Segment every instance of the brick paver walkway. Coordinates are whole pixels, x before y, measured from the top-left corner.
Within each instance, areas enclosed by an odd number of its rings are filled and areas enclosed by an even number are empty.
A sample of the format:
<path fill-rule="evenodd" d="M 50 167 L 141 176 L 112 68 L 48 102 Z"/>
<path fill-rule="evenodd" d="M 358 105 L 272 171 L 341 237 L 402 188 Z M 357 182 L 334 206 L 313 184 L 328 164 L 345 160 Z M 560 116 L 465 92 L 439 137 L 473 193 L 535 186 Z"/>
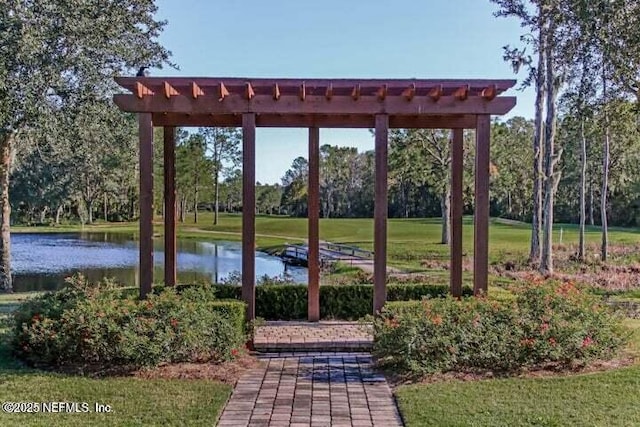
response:
<path fill-rule="evenodd" d="M 283 427 L 349 426 L 358 427 L 373 426 L 388 427 L 403 426 L 389 386 L 383 376 L 374 371 L 371 356 L 367 353 L 320 353 L 271 353 L 258 356 L 265 362 L 263 367 L 254 369 L 244 374 L 238 383 L 218 423 L 220 427 L 260 426 Z"/>
<path fill-rule="evenodd" d="M 300 350 L 315 351 L 365 351 L 370 349 L 373 341 L 371 331 L 371 325 L 364 325 L 357 322 L 337 321 L 306 322 L 300 321 L 269 321 L 263 326 L 257 328 L 254 339 L 255 348 L 259 351 L 296 351 Z"/>

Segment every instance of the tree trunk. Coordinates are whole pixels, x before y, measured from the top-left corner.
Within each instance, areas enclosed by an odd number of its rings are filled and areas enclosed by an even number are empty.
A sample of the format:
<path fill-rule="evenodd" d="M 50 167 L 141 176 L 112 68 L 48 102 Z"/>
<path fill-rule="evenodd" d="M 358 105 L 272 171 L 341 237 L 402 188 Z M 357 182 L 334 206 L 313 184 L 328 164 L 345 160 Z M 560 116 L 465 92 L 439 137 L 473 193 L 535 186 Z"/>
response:
<path fill-rule="evenodd" d="M 12 153 L 15 134 L 11 131 L 4 133 L 0 133 L 0 154 L 1 158 L 0 167 L 0 229 L 1 233 L 0 240 L 0 292 L 13 292 L 11 269 L 10 225 L 10 220 L 11 208 L 9 196 L 10 177 L 12 165 Z"/>
<path fill-rule="evenodd" d="M 544 127 L 543 116 L 545 92 L 545 60 L 544 31 L 541 24 L 539 31 L 539 43 L 538 66 L 536 81 L 535 120 L 534 125 L 535 127 L 533 145 L 533 202 L 531 243 L 529 257 L 529 263 L 537 263 L 540 258 L 540 234 L 542 222 L 542 182 L 543 152 L 542 148 L 543 144 Z"/>
<path fill-rule="evenodd" d="M 441 203 L 442 225 L 441 244 L 449 244 L 450 240 L 450 225 L 451 221 L 450 212 L 450 207 L 451 189 L 448 184 L 441 195 L 440 205 Z"/>
<path fill-rule="evenodd" d="M 589 225 L 595 225 L 595 221 L 593 211 L 593 198 L 594 200 L 593 193 L 593 183 L 589 181 Z"/>
<path fill-rule="evenodd" d="M 557 91 L 553 66 L 552 45 L 553 25 L 547 31 L 545 43 L 546 57 L 546 77 L 545 81 L 546 89 L 546 116 L 544 146 L 544 193 L 543 220 L 543 234 L 542 251 L 539 270 L 544 274 L 549 274 L 553 273 L 553 251 L 552 246 L 553 234 L 553 216 L 555 193 L 559 180 L 559 174 L 554 172 L 556 163 L 559 161 L 560 155 L 555 153 L 556 113 L 556 101 Z"/>
<path fill-rule="evenodd" d="M 607 261 L 608 253 L 608 228 L 607 207 L 608 185 L 610 158 L 610 134 L 607 109 L 608 109 L 606 70 L 605 66 L 603 63 L 602 76 L 603 81 L 604 115 L 604 132 L 603 155 L 602 163 L 603 167 L 603 174 L 601 194 L 601 223 L 602 231 L 601 254 L 601 261 Z"/>
<path fill-rule="evenodd" d="M 46 206 L 40 211 L 40 215 L 39 222 L 40 224 L 44 224 L 45 220 L 46 220 L 46 216 L 49 210 L 49 208 L 50 207 Z"/>
<path fill-rule="evenodd" d="M 107 194 L 105 193 L 103 197 L 103 211 L 104 221 L 107 222 L 108 214 L 108 205 Z"/>
<path fill-rule="evenodd" d="M 581 121 L 581 154 L 580 159 L 581 165 L 580 188 L 580 215 L 579 238 L 578 258 L 582 263 L 585 258 L 585 236 L 586 202 L 586 182 L 587 162 L 586 139 L 584 125 L 584 117 Z"/>
<path fill-rule="evenodd" d="M 214 180 L 214 197 L 215 201 L 214 212 L 214 225 L 218 225 L 219 207 L 219 181 L 218 183 L 219 176 L 218 169 L 216 166 L 216 170 Z"/>
<path fill-rule="evenodd" d="M 198 187 L 196 184 L 194 195 L 194 224 L 197 224 L 198 220 Z"/>
<path fill-rule="evenodd" d="M 64 211 L 64 206 L 62 205 L 60 205 L 57 209 L 56 211 L 55 224 L 58 225 L 60 224 L 60 218 L 62 214 Z"/>
<path fill-rule="evenodd" d="M 88 215 L 88 224 L 93 224 L 93 200 L 86 204 L 87 205 Z"/>
<path fill-rule="evenodd" d="M 186 201 L 184 197 L 183 196 L 180 200 L 180 210 L 179 221 L 182 223 L 184 223 L 185 219 L 185 211 Z"/>

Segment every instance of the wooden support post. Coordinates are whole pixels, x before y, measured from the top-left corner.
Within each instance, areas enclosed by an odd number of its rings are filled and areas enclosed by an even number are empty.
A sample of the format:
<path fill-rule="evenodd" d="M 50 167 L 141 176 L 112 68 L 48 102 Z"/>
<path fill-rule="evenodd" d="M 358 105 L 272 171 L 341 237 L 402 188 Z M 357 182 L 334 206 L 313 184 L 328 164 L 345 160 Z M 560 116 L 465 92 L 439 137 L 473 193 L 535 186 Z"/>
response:
<path fill-rule="evenodd" d="M 308 266 L 308 320 L 312 322 L 318 322 L 320 317 L 319 296 L 319 214 L 320 208 L 319 185 L 319 128 L 313 127 L 309 129 L 309 165 L 308 188 L 308 252 L 307 256 Z"/>
<path fill-rule="evenodd" d="M 450 286 L 451 294 L 455 297 L 461 297 L 462 295 L 462 231 L 463 207 L 463 158 L 464 154 L 463 139 L 463 129 L 452 129 L 452 136 L 451 193 L 451 213 L 450 268 Z"/>
<path fill-rule="evenodd" d="M 165 209 L 164 226 L 164 281 L 166 286 L 175 286 L 177 279 L 177 272 L 176 225 L 176 193 L 175 178 L 176 174 L 175 163 L 175 127 L 164 126 L 164 205 Z"/>
<path fill-rule="evenodd" d="M 247 305 L 246 318 L 250 321 L 255 318 L 255 137 L 256 131 L 255 118 L 255 114 L 251 113 L 246 113 L 242 115 L 243 138 L 243 190 L 242 225 L 242 297 Z"/>
<path fill-rule="evenodd" d="M 375 196 L 374 219 L 374 293 L 373 310 L 374 314 L 380 311 L 384 306 L 386 299 L 386 267 L 387 225 L 388 206 L 387 193 L 387 181 L 388 165 L 387 161 L 388 147 L 388 136 L 389 118 L 387 114 L 375 115 Z"/>
<path fill-rule="evenodd" d="M 141 113 L 138 115 L 139 125 L 139 198 L 140 207 L 139 230 L 139 264 L 140 298 L 146 298 L 147 294 L 151 292 L 153 279 L 153 166 L 153 130 L 152 117 L 150 113 Z"/>
<path fill-rule="evenodd" d="M 486 295 L 488 288 L 488 250 L 489 228 L 489 185 L 490 175 L 489 171 L 490 165 L 490 115 L 480 115 L 477 118 L 476 135 L 475 192 L 474 227 L 474 295 Z"/>

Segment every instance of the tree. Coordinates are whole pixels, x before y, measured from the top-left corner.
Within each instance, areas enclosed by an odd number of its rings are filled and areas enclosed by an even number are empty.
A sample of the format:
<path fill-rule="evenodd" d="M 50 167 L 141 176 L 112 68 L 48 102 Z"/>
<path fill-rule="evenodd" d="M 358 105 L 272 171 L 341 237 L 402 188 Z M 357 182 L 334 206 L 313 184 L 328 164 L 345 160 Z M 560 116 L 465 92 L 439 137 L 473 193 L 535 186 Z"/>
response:
<path fill-rule="evenodd" d="M 450 137 L 450 132 L 445 130 L 417 129 L 405 129 L 403 130 L 392 130 L 390 136 L 390 162 L 392 166 L 392 181 L 399 178 L 401 183 L 409 181 L 416 185 L 426 185 L 437 198 L 440 204 L 439 211 L 442 219 L 441 244 L 448 244 L 450 236 L 450 198 L 451 194 L 450 171 L 451 160 Z"/>
<path fill-rule="evenodd" d="M 130 72 L 141 65 L 159 66 L 167 61 L 169 53 L 156 41 L 165 24 L 154 19 L 156 7 L 150 0 L 107 0 L 99 2 L 40 0 L 36 2 L 5 0 L 0 5 L 0 71 L 0 154 L 0 290 L 12 291 L 10 256 L 10 210 L 9 191 L 13 154 L 17 144 L 27 144 L 35 138 L 32 132 L 38 121 L 47 120 L 47 112 L 56 110 L 66 104 L 79 104 L 88 98 L 107 97 L 113 88 L 112 75 Z"/>
<path fill-rule="evenodd" d="M 534 64 L 531 56 L 526 54 L 526 47 L 522 49 L 505 47 L 505 60 L 509 61 L 516 72 L 523 66 L 528 66 L 529 73 L 524 82 L 524 87 L 534 83 L 536 88 L 535 117 L 536 132 L 534 138 L 534 212 L 530 260 L 535 262 L 540 254 L 539 269 L 542 273 L 553 273 L 552 239 L 555 197 L 562 173 L 555 168 L 561 159 L 562 149 L 556 146 L 557 101 L 562 88 L 567 71 L 574 64 L 570 61 L 575 50 L 574 35 L 571 31 L 575 23 L 569 19 L 573 4 L 572 0 L 490 0 L 500 6 L 496 16 L 515 17 L 521 21 L 521 25 L 529 30 L 528 34 L 521 36 L 521 40 L 531 46 L 537 55 L 537 60 Z M 538 248 L 537 241 L 539 234 L 539 204 L 542 199 L 542 246 Z M 538 186 L 542 185 L 542 195 Z M 539 154 L 543 160 L 541 166 Z M 544 113 L 544 125 L 542 119 Z"/>
<path fill-rule="evenodd" d="M 544 114 L 546 91 L 546 75 L 545 70 L 547 53 L 544 44 L 546 38 L 545 29 L 545 21 L 542 17 L 543 1 L 509 0 L 490 0 L 501 8 L 494 14 L 499 17 L 514 17 L 521 20 L 521 25 L 531 31 L 529 34 L 521 36 L 521 40 L 532 46 L 537 55 L 535 64 L 530 56 L 526 55 L 526 49 L 512 48 L 508 45 L 504 47 L 504 60 L 510 62 L 514 72 L 518 73 L 523 66 L 527 66 L 528 74 L 523 83 L 523 88 L 534 84 L 536 93 L 535 104 L 535 120 L 533 142 L 533 158 L 532 229 L 529 259 L 531 263 L 539 262 L 541 253 L 540 234 L 542 229 L 543 205 L 543 162 Z"/>
<path fill-rule="evenodd" d="M 504 122 L 494 122 L 492 126 L 491 157 L 494 170 L 491 185 L 492 215 L 499 215 L 523 221 L 529 221 L 532 215 L 532 192 L 534 177 L 530 166 L 533 159 L 533 151 L 530 144 L 535 131 L 535 122 L 521 117 L 514 117 Z"/>
<path fill-rule="evenodd" d="M 240 130 L 236 128 L 202 128 L 198 131 L 204 138 L 212 162 L 213 170 L 214 196 L 214 225 L 218 225 L 219 201 L 219 181 L 225 164 L 234 169 L 239 166 L 241 158 L 240 144 L 242 137 Z"/>
<path fill-rule="evenodd" d="M 282 205 L 290 215 L 300 216 L 306 214 L 307 210 L 308 161 L 303 157 L 299 157 L 293 160 L 292 166 L 285 174 L 282 180 L 283 193 L 282 200 Z"/>
<path fill-rule="evenodd" d="M 176 153 L 176 179 L 178 189 L 182 196 L 181 211 L 187 210 L 187 200 L 191 200 L 193 204 L 194 223 L 198 223 L 198 205 L 201 199 L 201 192 L 213 187 L 214 163 L 206 154 L 206 141 L 204 135 L 200 133 L 187 135 L 185 139 L 179 142 Z M 181 216 L 184 222 L 184 211 Z"/>
<path fill-rule="evenodd" d="M 267 214 L 280 213 L 280 207 L 282 196 L 282 190 L 281 186 L 277 184 L 273 185 L 266 184 L 262 185 L 257 184 L 256 193 L 257 191 L 256 203 L 258 212 L 266 213 Z"/>

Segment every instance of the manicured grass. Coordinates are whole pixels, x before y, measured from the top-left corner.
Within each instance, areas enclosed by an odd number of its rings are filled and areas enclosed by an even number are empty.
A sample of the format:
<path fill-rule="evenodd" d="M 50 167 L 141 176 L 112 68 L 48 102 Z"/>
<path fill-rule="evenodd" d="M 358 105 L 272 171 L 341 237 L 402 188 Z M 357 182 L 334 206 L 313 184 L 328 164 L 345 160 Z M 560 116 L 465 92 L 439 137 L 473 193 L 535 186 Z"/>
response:
<path fill-rule="evenodd" d="M 91 409 L 89 413 L 70 413 L 8 414 L 0 411 L 0 426 L 78 426 L 89 425 L 112 426 L 213 426 L 231 392 L 231 386 L 214 381 L 202 380 L 152 380 L 129 377 L 94 379 L 85 377 L 50 373 L 26 368 L 13 358 L 7 345 L 8 312 L 25 294 L 12 295 L 0 295 L 0 402 L 87 402 Z M 111 405 L 111 413 L 94 413 L 93 408 L 95 403 Z"/>
<path fill-rule="evenodd" d="M 629 367 L 597 373 L 548 378 L 514 378 L 463 382 L 452 381 L 430 384 L 420 384 L 400 387 L 397 391 L 397 398 L 407 426 L 492 426 L 586 426 L 640 426 L 640 364 Z M 640 320 L 627 320 L 626 324 L 635 329 L 629 345 L 629 352 L 640 356 Z"/>
<path fill-rule="evenodd" d="M 448 246 L 440 244 L 441 224 L 439 217 L 425 219 L 390 219 L 388 226 L 388 255 L 390 264 L 410 269 L 422 269 L 421 261 L 425 259 L 445 260 L 448 256 Z M 490 232 L 490 251 L 491 261 L 506 260 L 522 260 L 528 252 L 530 236 L 530 224 L 492 218 Z M 259 247 L 265 248 L 304 241 L 307 237 L 307 219 L 281 216 L 256 216 L 256 242 Z M 218 225 L 213 226 L 213 215 L 208 212 L 201 212 L 198 224 L 194 224 L 192 216 L 188 216 L 185 223 L 179 224 L 179 237 L 209 240 L 226 240 L 237 241 L 241 239 L 241 214 L 221 214 Z M 373 250 L 373 219 L 320 219 L 320 239 L 328 241 L 355 245 L 369 250 Z M 636 229 L 611 228 L 609 236 L 611 243 L 640 243 L 640 232 Z M 578 244 L 578 230 L 577 225 L 555 224 L 554 243 L 559 243 L 562 229 L 562 244 Z M 92 226 L 85 226 L 82 231 L 103 231 L 137 233 L 137 223 L 102 223 Z M 464 217 L 463 239 L 465 252 L 471 255 L 473 248 L 473 226 L 471 217 Z M 20 232 L 81 231 L 80 226 L 63 226 L 59 227 L 14 227 L 13 231 Z M 587 243 L 597 243 L 600 238 L 600 229 L 596 227 L 587 227 Z M 155 231 L 158 235 L 162 234 L 162 219 L 157 217 Z"/>

